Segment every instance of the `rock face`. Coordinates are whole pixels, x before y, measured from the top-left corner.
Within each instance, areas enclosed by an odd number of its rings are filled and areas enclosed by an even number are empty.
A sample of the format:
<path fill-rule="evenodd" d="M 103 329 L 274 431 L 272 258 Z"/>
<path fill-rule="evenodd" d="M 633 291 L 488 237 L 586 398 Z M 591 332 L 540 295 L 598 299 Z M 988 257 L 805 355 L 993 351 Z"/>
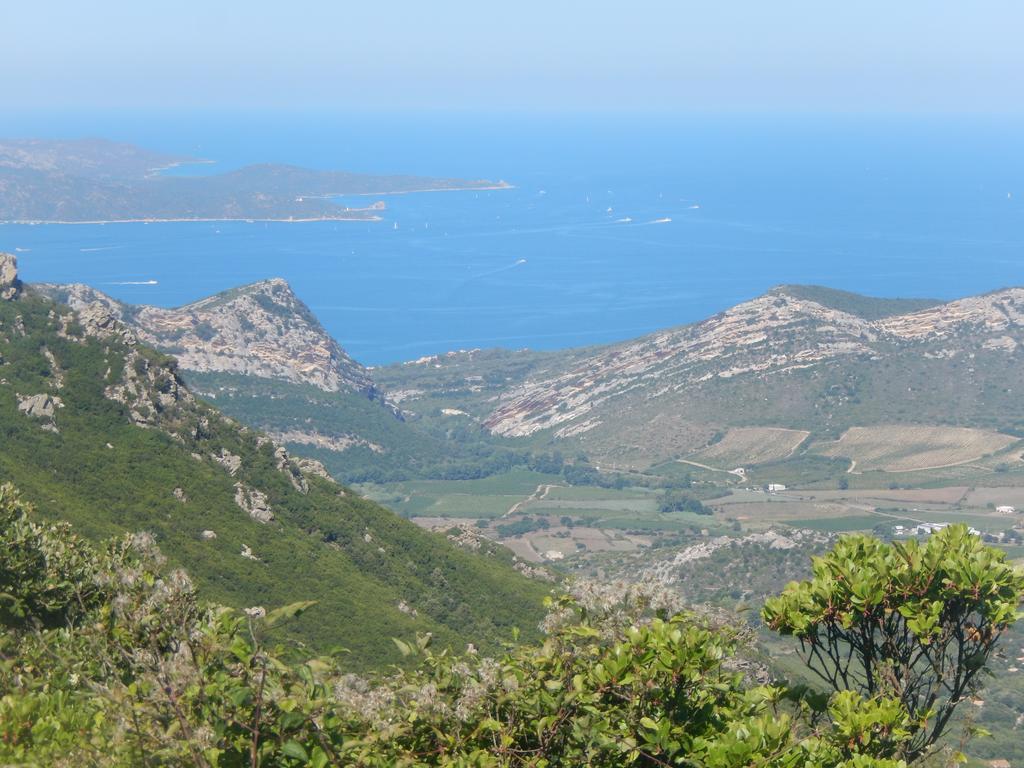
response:
<path fill-rule="evenodd" d="M 315 459 L 303 458 L 298 458 L 295 463 L 301 472 L 307 475 L 315 476 L 330 480 L 334 479 L 327 470 L 323 463 Z"/>
<path fill-rule="evenodd" d="M 240 457 L 222 448 L 218 454 L 211 454 L 211 458 L 217 463 L 221 465 L 231 476 L 235 475 L 241 467 L 242 462 Z"/>
<path fill-rule="evenodd" d="M 778 290 L 739 305 L 698 324 L 664 331 L 600 350 L 593 355 L 577 358 L 569 368 L 514 386 L 505 392 L 483 423 L 494 434 L 519 438 L 550 429 L 556 438 L 579 437 L 601 427 L 615 411 L 639 402 L 672 401 L 672 397 L 713 380 L 722 381 L 747 376 L 765 377 L 811 368 L 845 358 L 872 358 L 893 347 L 927 343 L 933 347 L 928 356 L 969 354 L 971 345 L 1010 355 L 1024 339 L 1024 289 L 1011 289 L 904 314 L 871 320 Z M 969 336 L 973 341 L 965 346 L 963 339 Z"/>
<path fill-rule="evenodd" d="M 65 407 L 60 398 L 44 393 L 30 396 L 18 396 L 18 410 L 27 416 L 42 421 L 41 428 L 55 433 L 59 432 L 55 422 L 55 417 L 57 409 Z"/>
<path fill-rule="evenodd" d="M 307 494 L 309 489 L 308 483 L 299 466 L 292 461 L 286 449 L 281 446 L 277 446 L 274 451 L 275 465 L 278 471 L 286 475 L 293 487 L 299 492 L 303 494 Z"/>
<path fill-rule="evenodd" d="M 365 447 L 377 454 L 385 454 L 385 447 L 354 435 L 323 435 L 314 429 L 304 430 L 294 429 L 286 431 L 273 431 L 269 433 L 275 442 L 283 443 L 307 445 L 340 453 L 355 447 Z"/>
<path fill-rule="evenodd" d="M 21 285 L 18 275 L 16 257 L 8 253 L 0 253 L 0 300 L 12 300 L 20 293 Z"/>
<path fill-rule="evenodd" d="M 158 426 L 174 419 L 182 406 L 194 404 L 194 397 L 179 378 L 173 361 L 154 362 L 136 349 L 132 348 L 126 358 L 121 380 L 107 387 L 105 393 L 109 399 L 124 404 L 128 409 L 132 423 L 146 427 Z"/>
<path fill-rule="evenodd" d="M 261 523 L 268 523 L 274 520 L 274 514 L 269 505 L 266 494 L 256 489 L 240 483 L 235 483 L 235 503 L 253 519 Z"/>
<path fill-rule="evenodd" d="M 38 285 L 34 288 L 87 314 L 82 321 L 104 328 L 114 317 L 132 329 L 139 340 L 177 358 L 182 369 L 194 371 L 234 373 L 308 384 L 326 391 L 352 390 L 369 394 L 374 391 L 373 382 L 365 369 L 350 358 L 323 328 L 308 308 L 298 299 L 284 280 L 276 278 L 228 291 L 176 309 L 124 305 L 85 285 Z"/>

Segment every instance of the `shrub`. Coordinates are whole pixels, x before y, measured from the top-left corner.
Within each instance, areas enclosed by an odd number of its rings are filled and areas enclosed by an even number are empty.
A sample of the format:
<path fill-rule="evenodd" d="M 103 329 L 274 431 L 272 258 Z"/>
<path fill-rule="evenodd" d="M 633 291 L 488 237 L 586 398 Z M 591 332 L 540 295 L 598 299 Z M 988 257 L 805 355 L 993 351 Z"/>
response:
<path fill-rule="evenodd" d="M 907 737 L 897 752 L 910 761 L 924 755 L 944 732 L 958 703 L 978 689 L 980 677 L 1004 632 L 1014 622 L 1024 591 L 1024 574 L 1006 562 L 1005 552 L 985 545 L 964 526 L 956 524 L 930 536 L 924 545 L 915 540 L 887 545 L 865 535 L 843 537 L 826 557 L 815 558 L 811 580 L 790 584 L 780 596 L 767 600 L 762 616 L 769 627 L 799 639 L 808 667 L 835 691 L 854 691 L 869 697 L 886 697 L 898 702 L 912 719 Z"/>

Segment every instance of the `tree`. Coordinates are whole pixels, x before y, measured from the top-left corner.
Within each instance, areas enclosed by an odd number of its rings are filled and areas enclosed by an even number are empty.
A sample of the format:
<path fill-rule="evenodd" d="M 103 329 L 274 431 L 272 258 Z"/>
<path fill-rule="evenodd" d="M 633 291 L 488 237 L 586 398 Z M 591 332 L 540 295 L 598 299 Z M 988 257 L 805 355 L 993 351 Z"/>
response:
<path fill-rule="evenodd" d="M 839 687 L 828 697 L 759 682 L 758 668 L 748 653 L 754 632 L 733 616 L 708 609 L 683 610 L 678 597 L 655 583 L 626 585 L 575 584 L 570 593 L 550 600 L 544 643 L 512 645 L 497 658 L 432 648 L 429 635 L 395 643 L 412 663 L 369 680 L 352 676 L 337 653 L 309 659 L 306 648 L 268 647 L 277 626 L 313 605 L 305 601 L 271 611 L 257 605 L 242 611 L 201 605 L 186 574 L 168 568 L 148 535 L 117 538 L 102 550 L 73 538 L 67 526 L 36 526 L 8 488 L 0 496 L 0 553 L 6 600 L 20 607 L 0 617 L 0 764 L 237 768 L 324 768 L 335 765 L 467 768 L 704 766 L 714 768 L 906 768 L 906 760 L 920 756 L 925 687 L 919 685 L 902 698 L 887 645 L 865 656 L 863 680 L 876 679 L 875 685 Z M 815 565 L 815 581 L 791 586 L 766 609 L 780 628 L 829 653 L 820 633 L 848 632 L 850 650 L 866 636 L 880 638 L 887 622 L 903 621 L 906 632 L 919 637 L 914 653 L 939 653 L 948 628 L 983 655 L 956 657 L 965 674 L 982 669 L 997 635 L 1013 618 L 1023 584 L 1002 557 L 956 530 L 937 535 L 924 547 L 889 548 L 866 537 L 850 537 Z M 43 601 L 29 600 L 30 592 L 56 587 Z M 865 617 L 884 604 L 879 628 Z M 830 678 L 838 681 L 844 658 L 837 655 Z M 926 675 L 921 661 L 908 667 L 913 674 Z M 856 670 L 843 668 L 844 679 L 855 680 Z"/>
<path fill-rule="evenodd" d="M 700 515 L 709 515 L 713 514 L 712 510 L 708 508 L 697 499 L 691 495 L 682 491 L 670 489 L 664 492 L 659 499 L 659 510 L 663 513 L 668 513 L 682 511 Z"/>
<path fill-rule="evenodd" d="M 981 675 L 1003 633 L 1015 620 L 1024 592 L 1024 574 L 1006 562 L 1005 552 L 986 546 L 962 524 L 932 534 L 924 545 L 914 540 L 888 545 L 865 535 L 843 537 L 829 554 L 814 561 L 812 579 L 789 585 L 782 594 L 767 601 L 761 614 L 769 628 L 798 638 L 808 667 L 835 691 L 853 691 L 868 697 L 897 701 L 910 717 L 909 735 L 896 752 L 909 762 L 926 754 L 944 732 L 958 703 L 977 689 Z"/>

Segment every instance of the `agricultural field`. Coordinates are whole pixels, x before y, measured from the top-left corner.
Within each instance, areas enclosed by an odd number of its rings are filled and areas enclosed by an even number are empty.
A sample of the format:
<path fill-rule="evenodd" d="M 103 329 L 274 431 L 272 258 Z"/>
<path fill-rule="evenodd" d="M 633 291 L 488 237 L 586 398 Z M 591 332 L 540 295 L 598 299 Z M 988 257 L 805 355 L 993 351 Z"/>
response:
<path fill-rule="evenodd" d="M 977 429 L 933 426 L 882 425 L 869 427 L 851 427 L 837 441 L 816 445 L 814 450 L 823 456 L 847 458 L 852 461 L 851 473 L 878 470 L 894 473 L 901 473 L 943 468 L 969 463 L 1003 450 L 1017 442 L 1019 438 L 995 432 Z M 1020 457 L 1011 457 L 1018 462 Z"/>
<path fill-rule="evenodd" d="M 378 485 L 368 484 L 354 487 L 363 495 L 387 506 L 406 518 L 429 517 L 445 517 L 465 519 L 491 519 L 501 517 L 545 485 L 564 482 L 561 476 L 522 470 L 513 471 L 477 480 L 420 480 Z"/>
<path fill-rule="evenodd" d="M 710 502 L 718 518 L 720 514 L 727 521 L 738 521 L 746 532 L 781 527 L 836 532 L 871 531 L 877 528 L 890 529 L 896 525 L 915 526 L 921 523 L 964 523 L 986 533 L 996 534 L 1017 526 L 1024 526 L 1024 514 L 1009 515 L 996 512 L 991 502 L 986 501 L 990 491 L 996 491 L 997 499 L 999 489 L 981 489 L 976 501 L 971 498 L 979 492 L 965 486 L 930 489 L 902 490 L 875 489 L 865 490 L 801 490 L 775 494 L 746 490 L 736 490 L 727 497 Z M 1012 492 L 1020 493 L 1020 489 L 1006 489 Z"/>
<path fill-rule="evenodd" d="M 753 465 L 783 460 L 791 456 L 810 434 L 808 431 L 778 428 L 745 427 L 729 429 L 721 440 L 687 457 L 690 460 L 726 470 Z"/>
<path fill-rule="evenodd" d="M 1024 511 L 1024 473 L 1018 465 L 998 470 L 1013 454 L 1005 450 L 978 461 L 930 471 L 846 473 L 850 461 L 803 452 L 784 460 L 753 466 L 745 479 L 721 470 L 704 470 L 674 461 L 672 465 L 693 471 L 689 493 L 703 502 L 705 509 L 667 511 L 665 490 L 638 486 L 619 488 L 568 485 L 564 476 L 519 470 L 471 481 L 412 481 L 358 487 L 359 491 L 426 528 L 443 531 L 458 530 L 501 543 L 526 562 L 543 562 L 571 570 L 612 555 L 632 556 L 677 545 L 681 541 L 801 530 L 832 534 L 861 531 L 890 536 L 894 526 L 961 522 L 995 536 L 1017 528 L 1024 532 L 1024 514 L 1001 514 L 995 508 L 1007 504 Z M 744 450 L 756 449 L 773 432 L 786 451 L 798 448 L 807 435 L 797 430 L 738 430 L 720 442 Z M 948 448 L 959 435 L 961 449 L 974 451 L 1008 445 L 1014 439 L 994 432 L 944 429 L 939 433 Z M 918 452 L 939 450 L 940 440 L 932 428 L 913 428 Z M 872 445 L 852 429 L 843 438 L 871 449 Z M 770 482 L 786 483 L 786 491 L 770 493 L 762 489 Z M 881 427 L 872 437 L 878 444 L 888 431 Z M 1016 546 L 1015 534 L 1005 541 L 1007 546 Z M 876 462 L 887 458 L 875 447 Z M 724 448 L 719 455 L 731 457 Z"/>

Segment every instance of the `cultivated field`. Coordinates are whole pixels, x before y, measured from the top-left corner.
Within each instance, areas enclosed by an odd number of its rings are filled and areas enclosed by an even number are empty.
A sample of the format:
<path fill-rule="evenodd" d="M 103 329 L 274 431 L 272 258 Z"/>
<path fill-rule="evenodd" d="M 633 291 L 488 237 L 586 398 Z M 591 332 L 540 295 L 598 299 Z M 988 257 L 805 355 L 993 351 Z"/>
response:
<path fill-rule="evenodd" d="M 790 456 L 810 433 L 805 431 L 779 428 L 734 428 L 729 430 L 720 441 L 688 457 L 689 459 L 723 469 L 731 469 L 781 460 Z"/>
<path fill-rule="evenodd" d="M 931 426 L 882 425 L 871 427 L 853 427 L 846 431 L 838 441 L 816 446 L 815 451 L 826 456 L 847 458 L 856 463 L 850 471 L 857 472 L 876 470 L 892 472 L 909 472 L 964 464 L 1001 450 L 1016 442 L 1018 438 L 994 432 L 976 429 Z"/>

